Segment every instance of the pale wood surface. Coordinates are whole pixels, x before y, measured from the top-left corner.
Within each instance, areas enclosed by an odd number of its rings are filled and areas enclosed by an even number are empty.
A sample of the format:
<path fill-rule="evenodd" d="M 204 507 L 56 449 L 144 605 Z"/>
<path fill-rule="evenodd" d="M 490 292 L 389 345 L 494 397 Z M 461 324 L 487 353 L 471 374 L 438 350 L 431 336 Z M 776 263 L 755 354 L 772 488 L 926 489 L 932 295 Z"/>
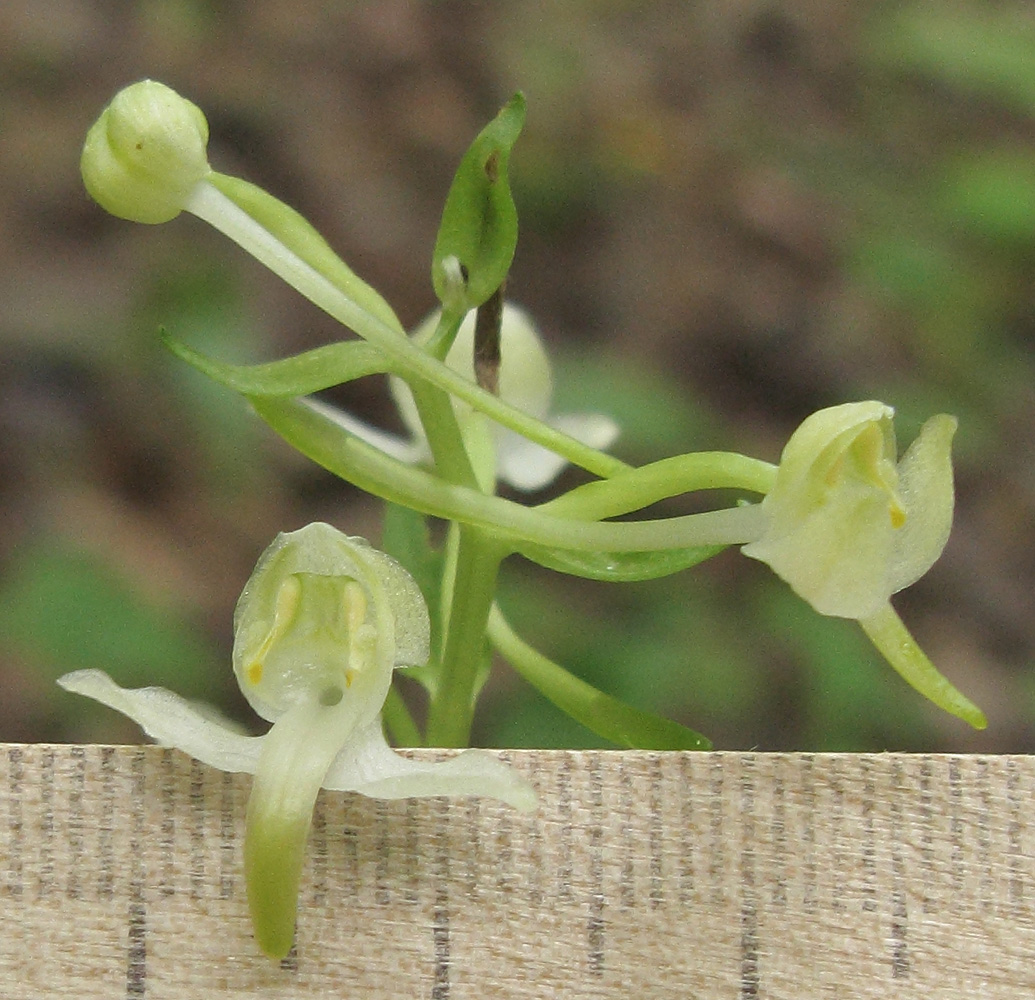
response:
<path fill-rule="evenodd" d="M 505 755 L 537 784 L 543 803 L 530 817 L 481 800 L 385 802 L 325 793 L 316 808 L 295 953 L 280 967 L 259 955 L 251 939 L 241 876 L 241 838 L 249 778 L 223 774 L 159 747 L 4 746 L 0 746 L 0 995 L 6 998 L 187 997 L 587 998 L 920 1000 L 1035 997 L 1035 758 L 1005 756 L 803 755 L 516 751 Z"/>

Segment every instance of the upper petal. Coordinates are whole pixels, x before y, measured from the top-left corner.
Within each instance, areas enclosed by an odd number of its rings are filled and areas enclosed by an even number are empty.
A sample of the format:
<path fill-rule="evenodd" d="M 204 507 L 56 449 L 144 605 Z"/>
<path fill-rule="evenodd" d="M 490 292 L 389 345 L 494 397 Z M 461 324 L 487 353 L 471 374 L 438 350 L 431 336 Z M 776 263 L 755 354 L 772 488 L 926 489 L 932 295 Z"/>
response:
<path fill-rule="evenodd" d="M 948 539 L 953 519 L 954 493 L 951 446 L 958 422 L 955 417 L 942 414 L 929 418 L 900 462 L 898 487 L 906 512 L 906 520 L 895 536 L 895 554 L 891 569 L 890 590 L 896 592 L 910 585 L 922 576 L 939 557 Z"/>

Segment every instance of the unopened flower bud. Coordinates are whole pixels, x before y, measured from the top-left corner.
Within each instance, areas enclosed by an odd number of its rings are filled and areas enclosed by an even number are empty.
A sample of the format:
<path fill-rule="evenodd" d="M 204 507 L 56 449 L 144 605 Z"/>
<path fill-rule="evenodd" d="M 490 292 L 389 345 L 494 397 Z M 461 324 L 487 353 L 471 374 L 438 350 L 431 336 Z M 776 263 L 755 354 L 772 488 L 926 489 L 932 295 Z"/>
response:
<path fill-rule="evenodd" d="M 154 224 L 169 221 L 182 211 L 192 191 L 210 172 L 206 151 L 209 124 L 198 107 L 161 83 L 145 80 L 125 88 L 117 94 L 88 133 L 81 158 L 81 172 L 87 191 L 103 208 L 120 218 Z"/>

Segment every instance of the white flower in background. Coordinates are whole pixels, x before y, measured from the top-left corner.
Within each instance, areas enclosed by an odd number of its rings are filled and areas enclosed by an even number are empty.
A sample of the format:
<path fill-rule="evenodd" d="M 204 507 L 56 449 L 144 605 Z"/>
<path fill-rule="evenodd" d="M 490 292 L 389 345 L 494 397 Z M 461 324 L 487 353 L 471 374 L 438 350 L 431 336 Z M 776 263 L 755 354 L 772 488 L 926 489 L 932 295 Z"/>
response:
<path fill-rule="evenodd" d="M 63 688 L 92 698 L 134 719 L 158 744 L 177 748 L 216 769 L 255 774 L 249 801 L 245 845 L 245 870 L 250 908 L 258 944 L 270 957 L 284 957 L 293 942 L 297 893 L 313 806 L 320 787 L 386 799 L 454 794 L 495 797 L 525 811 L 535 807 L 536 796 L 526 780 L 488 753 L 468 750 L 444 762 L 417 761 L 395 754 L 384 738 L 380 715 L 396 666 L 425 664 L 428 656 L 430 620 L 418 586 L 400 565 L 362 540 L 348 537 L 326 524 L 314 523 L 297 531 L 279 535 L 262 556 L 243 591 L 235 613 L 234 669 L 239 685 L 254 710 L 273 725 L 263 737 L 247 737 L 227 727 L 173 693 L 162 688 L 122 689 L 100 670 L 77 671 L 58 679 Z"/>
<path fill-rule="evenodd" d="M 595 449 L 605 449 L 617 438 L 618 426 L 603 414 L 551 414 L 553 383 L 550 362 L 541 339 L 526 311 L 508 302 L 503 309 L 500 344 L 499 396 L 505 402 Z M 548 485 L 563 469 L 566 459 L 481 415 L 465 402 L 454 398 L 453 405 L 472 463 L 483 486 L 490 486 L 492 476 L 522 491 L 535 491 Z M 404 381 L 393 376 L 390 386 L 401 416 L 412 436 L 406 439 L 372 428 L 348 414 L 311 400 L 314 407 L 360 437 L 394 457 L 412 463 L 430 461 L 430 452 L 411 393 Z M 475 381 L 473 354 L 475 313 L 467 315 L 444 361 L 457 372 Z M 439 320 L 437 311 L 427 318 L 413 335 L 419 342 L 431 334 Z"/>

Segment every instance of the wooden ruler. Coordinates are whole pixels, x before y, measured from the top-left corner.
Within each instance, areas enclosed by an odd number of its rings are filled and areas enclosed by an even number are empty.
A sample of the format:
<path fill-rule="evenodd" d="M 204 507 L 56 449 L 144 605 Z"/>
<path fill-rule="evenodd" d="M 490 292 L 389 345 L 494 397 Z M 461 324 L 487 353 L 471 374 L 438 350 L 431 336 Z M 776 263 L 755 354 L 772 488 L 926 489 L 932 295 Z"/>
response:
<path fill-rule="evenodd" d="M 802 755 L 517 751 L 504 754 L 538 786 L 542 805 L 526 817 L 486 800 L 418 800 L 387 802 L 325 792 L 315 813 L 295 952 L 279 966 L 258 953 L 251 938 L 241 873 L 241 837 L 249 779 L 211 770 L 176 752 L 152 747 L 1 745 L 0 755 L 0 997 L 7 998 L 314 998 L 613 998 L 961 1000 L 1035 998 L 1035 758 L 1012 756 Z"/>

